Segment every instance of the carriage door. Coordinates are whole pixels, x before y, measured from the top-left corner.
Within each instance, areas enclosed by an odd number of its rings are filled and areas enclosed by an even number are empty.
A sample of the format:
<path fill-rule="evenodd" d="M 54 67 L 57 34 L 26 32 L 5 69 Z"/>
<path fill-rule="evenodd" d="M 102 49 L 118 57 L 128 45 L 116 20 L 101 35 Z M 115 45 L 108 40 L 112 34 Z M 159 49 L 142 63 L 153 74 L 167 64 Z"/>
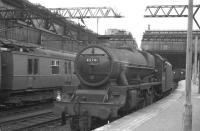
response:
<path fill-rule="evenodd" d="M 28 77 L 27 76 L 28 80 L 27 84 L 28 88 L 36 88 L 37 87 L 37 83 L 36 79 L 37 81 L 37 76 L 39 72 L 38 69 L 38 65 L 39 59 L 37 58 L 28 58 L 28 69 L 27 67 Z"/>
<path fill-rule="evenodd" d="M 71 85 L 72 79 L 72 65 L 71 61 L 65 61 L 65 65 L 64 63 L 65 67 L 65 77 L 66 75 L 65 80 L 65 84 L 67 85 Z"/>

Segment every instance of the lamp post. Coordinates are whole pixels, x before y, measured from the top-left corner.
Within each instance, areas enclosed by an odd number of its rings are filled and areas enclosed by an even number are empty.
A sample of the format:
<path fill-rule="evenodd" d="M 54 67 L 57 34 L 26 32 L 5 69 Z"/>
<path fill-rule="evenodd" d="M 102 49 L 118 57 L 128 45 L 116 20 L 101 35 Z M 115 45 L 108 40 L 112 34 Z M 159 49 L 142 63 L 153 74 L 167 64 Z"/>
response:
<path fill-rule="evenodd" d="M 192 131 L 192 111 L 191 94 L 191 86 L 192 70 L 192 36 L 193 20 L 193 0 L 189 0 L 188 7 L 188 25 L 187 38 L 187 42 L 186 59 L 186 91 L 186 99 L 184 107 L 185 107 L 185 111 L 183 115 L 184 125 L 183 131 Z"/>

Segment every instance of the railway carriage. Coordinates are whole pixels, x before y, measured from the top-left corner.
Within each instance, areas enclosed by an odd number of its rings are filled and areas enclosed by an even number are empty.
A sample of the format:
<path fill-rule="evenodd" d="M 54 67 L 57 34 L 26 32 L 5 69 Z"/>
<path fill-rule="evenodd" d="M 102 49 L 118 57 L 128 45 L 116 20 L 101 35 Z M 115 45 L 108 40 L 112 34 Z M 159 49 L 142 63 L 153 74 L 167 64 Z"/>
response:
<path fill-rule="evenodd" d="M 1 52 L 2 62 L 2 77 L 1 92 L 0 90 L 1 96 L 1 101 L 5 104 L 21 104 L 27 102 L 35 102 L 55 99 L 55 92 L 61 90 L 64 86 L 66 87 L 79 82 L 74 75 L 74 65 L 73 67 L 75 55 L 76 54 L 67 52 L 61 52 L 43 49 L 38 48 L 31 51 L 5 51 Z"/>

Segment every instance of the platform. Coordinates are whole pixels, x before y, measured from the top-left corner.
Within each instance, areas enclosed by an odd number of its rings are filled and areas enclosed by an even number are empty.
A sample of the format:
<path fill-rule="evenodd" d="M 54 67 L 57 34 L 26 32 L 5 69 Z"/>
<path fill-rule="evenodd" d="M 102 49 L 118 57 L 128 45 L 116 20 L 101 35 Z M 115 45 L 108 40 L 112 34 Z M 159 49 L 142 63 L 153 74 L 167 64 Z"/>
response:
<path fill-rule="evenodd" d="M 95 131 L 182 131 L 183 129 L 183 117 L 185 98 L 185 81 L 180 81 L 178 87 L 173 93 L 159 101 L 153 104 L 133 113 L 106 125 L 105 125 L 94 130 Z M 192 124 L 193 131 L 200 131 L 200 123 L 199 125 L 200 119 L 200 94 L 198 94 L 198 88 L 196 85 L 192 85 L 192 96 L 193 112 L 193 116 L 192 120 L 193 122 L 193 126 Z"/>

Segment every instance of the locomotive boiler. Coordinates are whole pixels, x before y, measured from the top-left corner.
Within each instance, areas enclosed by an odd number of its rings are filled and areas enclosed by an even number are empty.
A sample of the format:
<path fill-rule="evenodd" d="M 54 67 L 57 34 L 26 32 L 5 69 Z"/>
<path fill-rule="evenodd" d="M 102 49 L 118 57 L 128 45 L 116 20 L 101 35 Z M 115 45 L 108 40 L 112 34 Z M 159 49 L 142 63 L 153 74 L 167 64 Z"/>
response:
<path fill-rule="evenodd" d="M 98 46 L 94 46 L 86 49 L 80 52 L 76 58 L 76 72 L 78 77 L 81 81 L 83 85 L 90 87 L 98 87 L 104 84 L 108 83 L 109 80 L 113 80 L 112 83 L 114 84 L 127 85 L 131 82 L 134 82 L 135 80 L 139 80 L 146 76 L 147 76 L 153 73 L 155 68 L 155 61 L 153 56 L 147 53 L 136 50 L 132 51 L 125 49 L 121 48 L 119 51 L 119 49 L 103 48 Z"/>
<path fill-rule="evenodd" d="M 55 109 L 56 113 L 60 112 L 64 117 L 67 112 L 71 117 L 70 124 L 72 130 L 89 130 L 99 125 L 100 121 L 104 122 L 108 120 L 112 120 L 122 116 L 132 111 L 143 107 L 150 104 L 155 100 L 162 97 L 162 95 L 168 92 L 173 89 L 172 82 L 173 73 L 171 64 L 158 55 L 152 55 L 146 52 L 141 51 L 131 48 L 125 47 L 118 49 L 113 49 L 106 47 L 96 45 L 92 45 L 85 48 L 77 54 L 75 61 L 75 72 L 80 81 L 80 85 L 75 88 L 66 90 L 62 95 L 62 100 L 55 103 Z"/>

